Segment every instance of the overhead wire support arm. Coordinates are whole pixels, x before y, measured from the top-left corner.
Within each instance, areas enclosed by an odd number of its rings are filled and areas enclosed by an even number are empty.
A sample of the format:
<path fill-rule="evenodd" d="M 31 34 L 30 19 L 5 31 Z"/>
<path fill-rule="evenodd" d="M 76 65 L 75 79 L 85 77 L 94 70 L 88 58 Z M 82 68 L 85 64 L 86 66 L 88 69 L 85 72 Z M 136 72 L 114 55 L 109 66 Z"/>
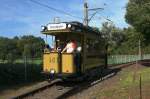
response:
<path fill-rule="evenodd" d="M 99 12 L 97 10 L 96 12 L 92 14 L 92 15 L 88 20 L 89 23 L 93 17 Z"/>
<path fill-rule="evenodd" d="M 99 10 L 104 10 L 104 8 L 94 8 L 92 9 L 88 9 L 88 11 L 92 11 Z"/>
<path fill-rule="evenodd" d="M 88 6 L 87 0 L 84 0 L 84 25 L 87 26 L 88 26 L 89 20 L 90 22 L 92 18 L 97 14 L 98 10 L 104 10 L 104 8 L 95 8 L 89 9 Z M 88 12 L 90 11 L 97 11 L 95 12 L 94 12 L 90 18 L 87 17 L 89 17 Z"/>
<path fill-rule="evenodd" d="M 87 9 L 90 11 L 95 11 L 96 10 L 96 12 L 94 12 L 90 18 L 89 18 L 88 22 L 90 22 L 93 17 L 100 11 L 97 10 L 104 10 L 104 8 L 95 8 L 91 9 Z"/>

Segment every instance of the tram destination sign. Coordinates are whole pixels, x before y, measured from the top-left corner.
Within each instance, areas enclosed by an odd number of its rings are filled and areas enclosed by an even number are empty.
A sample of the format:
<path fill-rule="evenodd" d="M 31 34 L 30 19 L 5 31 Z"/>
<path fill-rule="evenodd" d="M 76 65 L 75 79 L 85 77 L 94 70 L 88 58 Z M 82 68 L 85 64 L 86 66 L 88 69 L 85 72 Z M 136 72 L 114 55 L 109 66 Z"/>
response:
<path fill-rule="evenodd" d="M 48 24 L 47 27 L 48 30 L 60 30 L 68 28 L 67 27 L 66 23 L 61 23 L 57 24 Z"/>

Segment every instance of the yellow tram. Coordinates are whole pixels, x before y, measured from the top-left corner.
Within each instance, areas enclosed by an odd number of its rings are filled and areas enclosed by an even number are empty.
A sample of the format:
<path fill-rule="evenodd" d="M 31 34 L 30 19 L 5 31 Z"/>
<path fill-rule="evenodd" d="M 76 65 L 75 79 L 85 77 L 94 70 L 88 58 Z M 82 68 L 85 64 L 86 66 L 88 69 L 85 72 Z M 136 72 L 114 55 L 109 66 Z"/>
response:
<path fill-rule="evenodd" d="M 87 75 L 89 76 L 93 74 L 91 71 L 96 70 L 99 72 L 100 69 L 107 65 L 107 58 L 105 46 L 105 42 L 100 33 L 92 28 L 91 27 L 87 27 L 82 24 L 78 22 L 64 22 L 60 23 L 51 23 L 47 25 L 42 27 L 42 34 L 54 36 L 54 42 L 53 40 L 54 45 L 54 48 L 48 49 L 50 48 L 45 48 L 43 56 L 43 71 L 45 74 L 52 75 L 53 77 L 65 79 L 74 78 L 72 79 L 83 77 L 87 77 Z M 67 40 L 72 40 L 76 41 L 77 46 L 80 48 L 80 51 L 75 50 L 73 53 L 62 52 L 63 48 L 67 45 Z M 58 51 L 58 47 L 60 48 Z"/>

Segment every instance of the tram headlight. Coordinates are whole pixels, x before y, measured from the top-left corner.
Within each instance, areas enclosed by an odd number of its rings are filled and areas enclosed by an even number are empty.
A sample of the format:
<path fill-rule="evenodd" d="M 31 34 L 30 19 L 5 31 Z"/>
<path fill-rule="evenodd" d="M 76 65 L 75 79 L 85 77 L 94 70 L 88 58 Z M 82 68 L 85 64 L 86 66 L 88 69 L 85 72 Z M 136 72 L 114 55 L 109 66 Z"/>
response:
<path fill-rule="evenodd" d="M 50 71 L 51 74 L 54 74 L 55 72 L 54 68 L 53 70 L 52 68 Z"/>
<path fill-rule="evenodd" d="M 43 31 L 46 30 L 46 26 L 41 26 L 41 27 Z"/>
<path fill-rule="evenodd" d="M 68 24 L 68 28 L 71 28 L 71 24 Z"/>
<path fill-rule="evenodd" d="M 72 25 L 71 30 L 73 30 L 74 32 L 75 28 L 74 25 L 73 27 Z"/>

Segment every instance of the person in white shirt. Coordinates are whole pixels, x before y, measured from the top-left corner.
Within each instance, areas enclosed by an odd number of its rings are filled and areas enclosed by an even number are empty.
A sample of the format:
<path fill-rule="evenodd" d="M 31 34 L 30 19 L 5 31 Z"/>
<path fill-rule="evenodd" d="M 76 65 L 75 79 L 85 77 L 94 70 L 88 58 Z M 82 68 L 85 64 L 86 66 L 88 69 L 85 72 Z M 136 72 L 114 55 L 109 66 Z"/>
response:
<path fill-rule="evenodd" d="M 62 53 L 66 51 L 66 53 L 72 53 L 76 50 L 77 46 L 76 42 L 74 40 L 70 40 L 69 42 L 63 50 Z"/>

